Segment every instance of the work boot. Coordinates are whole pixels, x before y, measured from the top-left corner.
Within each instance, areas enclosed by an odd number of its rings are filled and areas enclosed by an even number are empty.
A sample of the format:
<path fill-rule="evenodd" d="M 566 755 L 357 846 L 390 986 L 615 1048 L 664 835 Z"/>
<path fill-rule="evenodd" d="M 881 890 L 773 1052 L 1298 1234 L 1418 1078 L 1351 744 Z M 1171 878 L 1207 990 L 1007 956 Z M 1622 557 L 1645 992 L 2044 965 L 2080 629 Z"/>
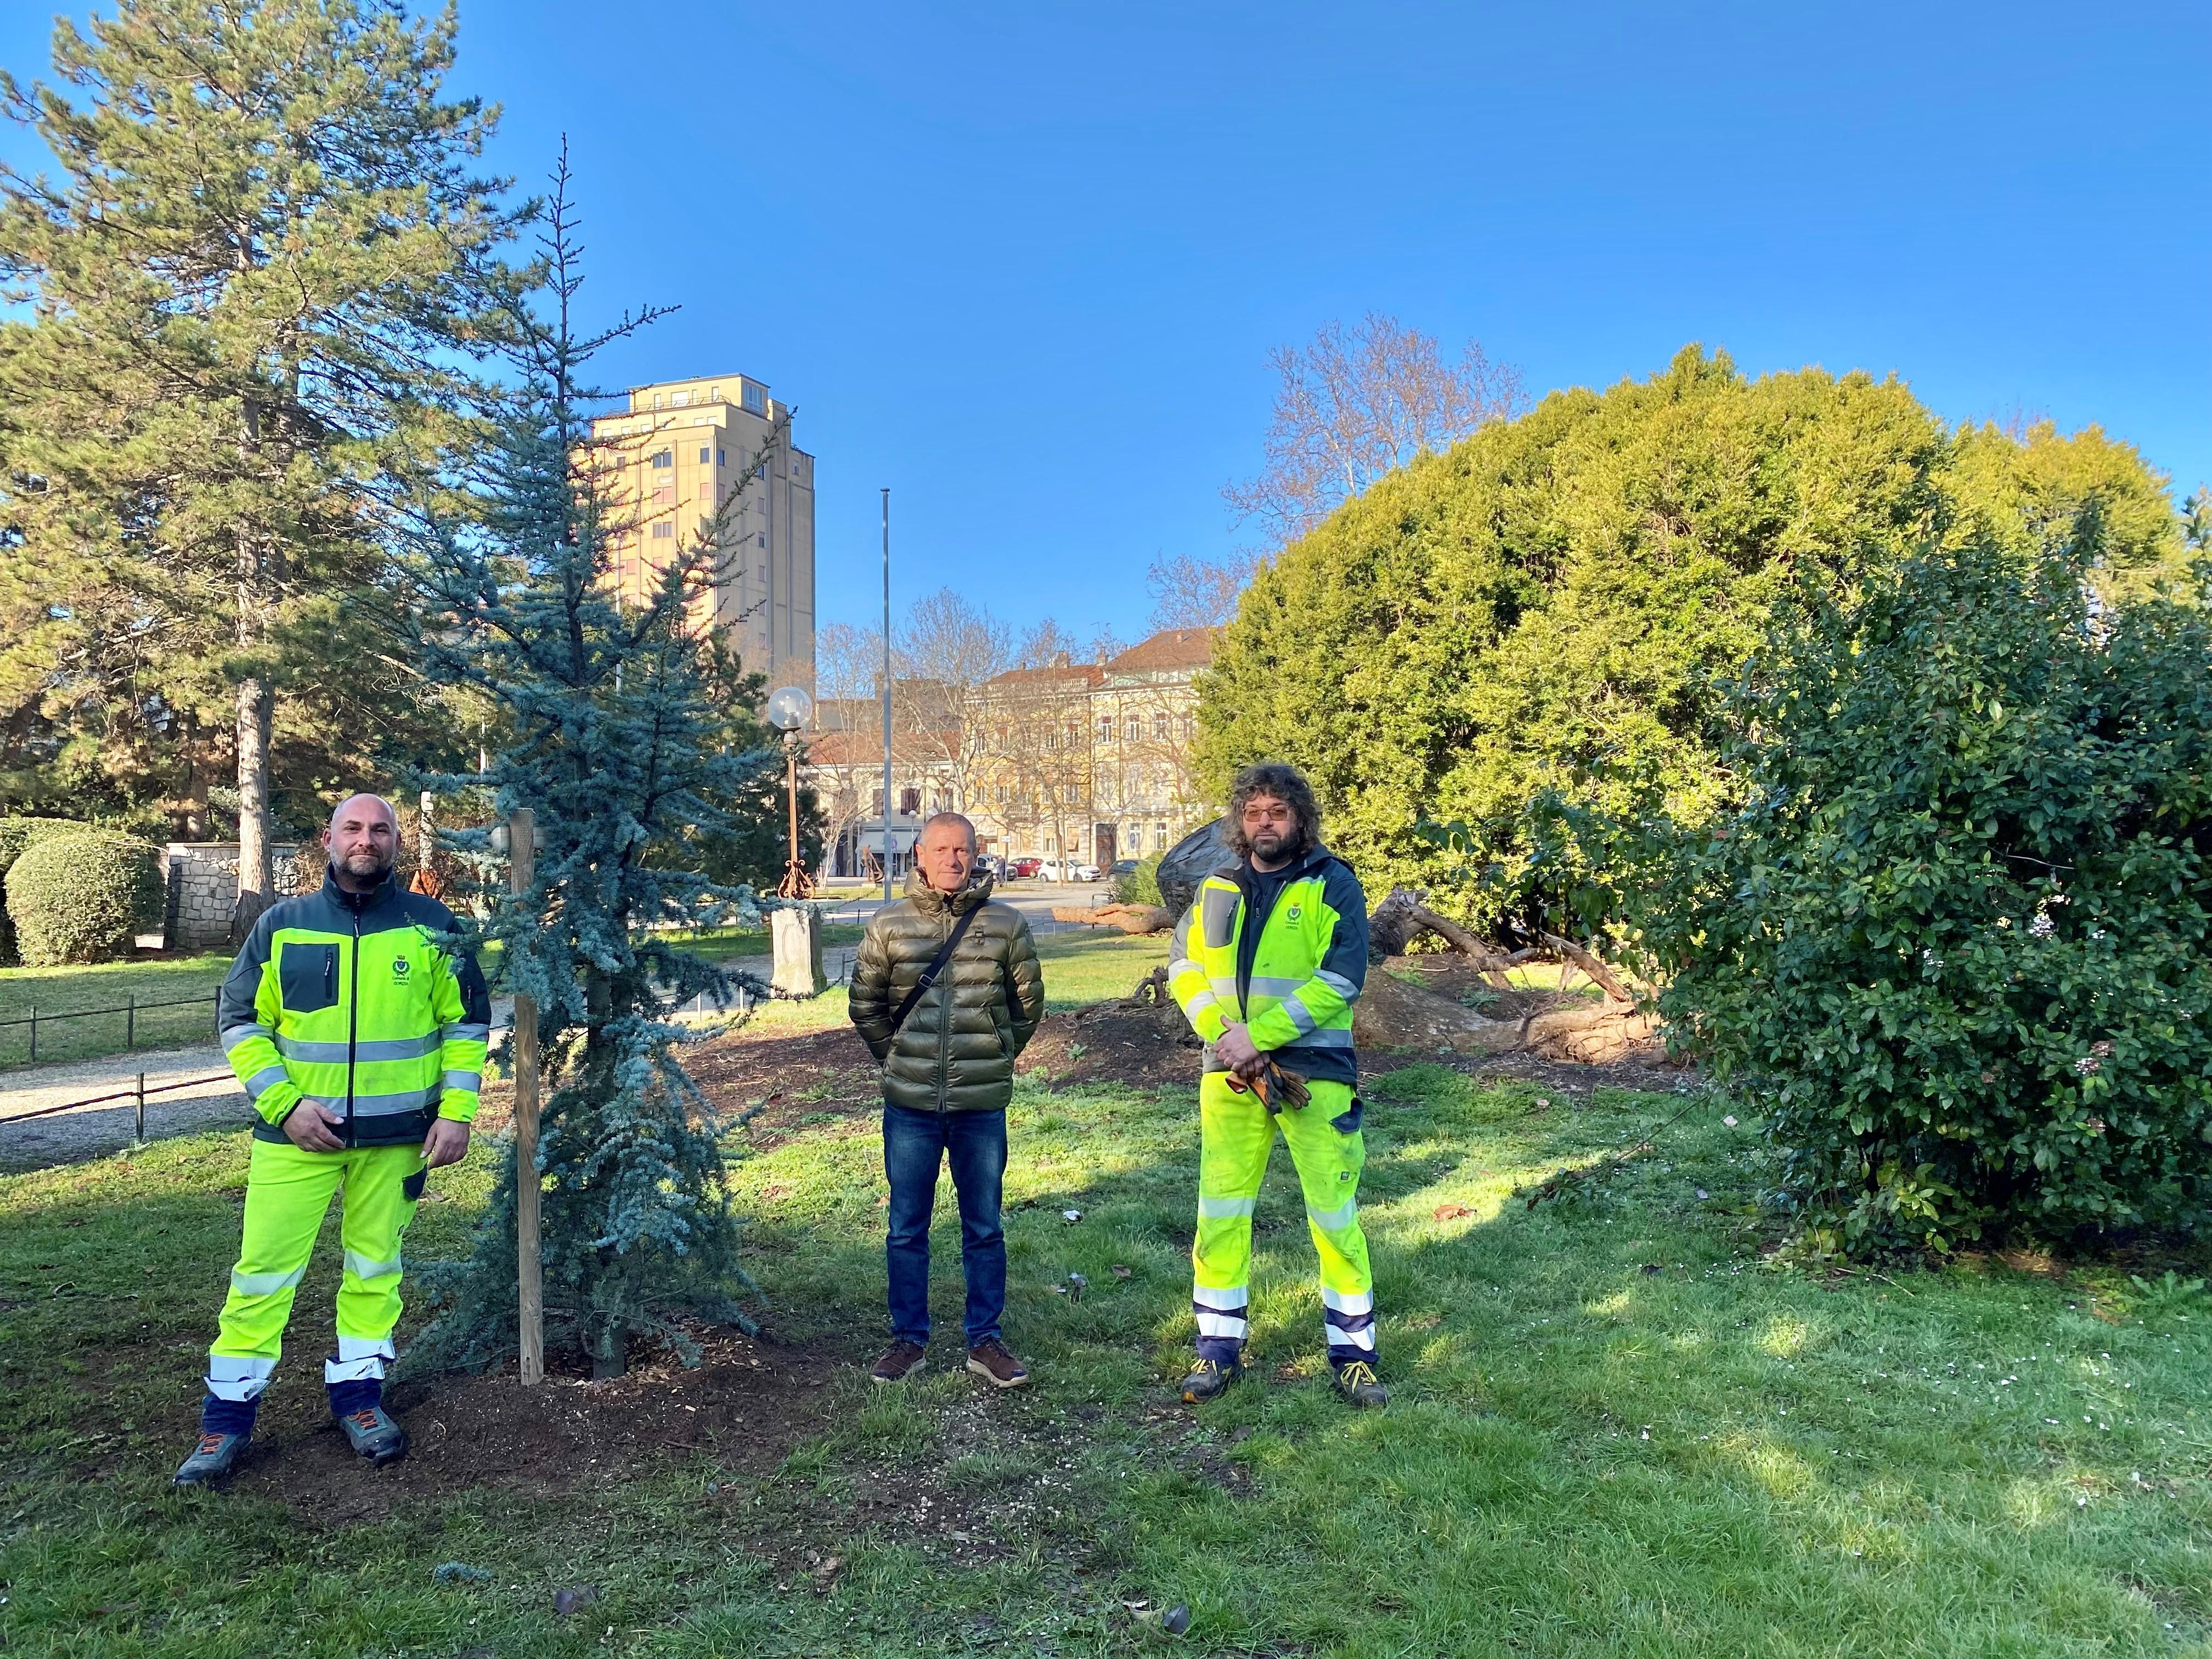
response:
<path fill-rule="evenodd" d="M 362 1407 L 337 1419 L 353 1451 L 378 1468 L 396 1462 L 405 1455 L 409 1443 L 404 1430 L 379 1405 Z"/>
<path fill-rule="evenodd" d="M 1224 1363 L 1209 1358 L 1200 1358 L 1181 1383 L 1181 1398 L 1184 1403 L 1199 1404 L 1218 1397 L 1245 1374 L 1241 1360 Z"/>
<path fill-rule="evenodd" d="M 926 1366 L 926 1350 L 923 1345 L 905 1338 L 897 1339 L 875 1364 L 868 1375 L 872 1384 L 888 1384 L 905 1380 Z"/>
<path fill-rule="evenodd" d="M 981 1376 L 999 1389 L 1010 1389 L 1024 1386 L 1030 1379 L 1027 1370 L 997 1338 L 990 1338 L 969 1348 L 966 1366 L 969 1371 Z"/>
<path fill-rule="evenodd" d="M 1388 1404 L 1388 1391 L 1380 1382 L 1371 1364 L 1364 1361 L 1348 1361 L 1334 1366 L 1334 1387 L 1341 1397 L 1356 1409 L 1382 1408 Z"/>
<path fill-rule="evenodd" d="M 249 1435 L 235 1433 L 203 1432 L 195 1449 L 180 1465 L 173 1476 L 173 1484 L 175 1487 L 213 1486 L 228 1480 L 234 1472 L 235 1465 L 249 1443 Z"/>

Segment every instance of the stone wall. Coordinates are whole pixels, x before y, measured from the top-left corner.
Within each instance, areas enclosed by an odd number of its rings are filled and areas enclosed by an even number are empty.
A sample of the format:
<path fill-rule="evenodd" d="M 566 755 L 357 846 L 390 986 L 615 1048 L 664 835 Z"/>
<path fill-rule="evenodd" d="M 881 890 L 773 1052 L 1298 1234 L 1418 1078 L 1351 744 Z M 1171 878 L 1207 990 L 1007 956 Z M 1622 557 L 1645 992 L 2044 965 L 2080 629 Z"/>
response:
<path fill-rule="evenodd" d="M 163 944 L 171 951 L 193 951 L 222 949 L 229 943 L 231 918 L 237 896 L 240 848 L 237 843 L 172 843 L 163 848 L 162 860 L 167 891 Z M 293 844 L 279 844 L 271 848 L 277 890 L 282 893 L 290 875 L 289 862 L 298 848 Z"/>

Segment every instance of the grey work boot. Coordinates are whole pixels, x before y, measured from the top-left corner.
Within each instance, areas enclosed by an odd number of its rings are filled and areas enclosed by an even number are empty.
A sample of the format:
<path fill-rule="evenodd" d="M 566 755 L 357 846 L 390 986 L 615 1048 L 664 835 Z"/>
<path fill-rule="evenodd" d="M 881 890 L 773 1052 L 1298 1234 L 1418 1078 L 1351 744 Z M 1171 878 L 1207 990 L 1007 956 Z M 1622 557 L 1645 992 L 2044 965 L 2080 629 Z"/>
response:
<path fill-rule="evenodd" d="M 1238 1361 L 1224 1363 L 1208 1358 L 1200 1358 L 1179 1387 L 1183 1403 L 1199 1404 L 1217 1397 L 1244 1376 L 1244 1366 Z"/>
<path fill-rule="evenodd" d="M 228 1480 L 249 1442 L 249 1435 L 210 1432 L 202 1434 L 194 1450 L 181 1464 L 172 1479 L 174 1487 L 213 1486 Z"/>
<path fill-rule="evenodd" d="M 380 1405 L 360 1409 L 337 1419 L 353 1451 L 368 1461 L 373 1467 L 381 1468 L 404 1457 L 410 1445 L 404 1431 Z"/>
<path fill-rule="evenodd" d="M 1355 1408 L 1378 1409 L 1388 1405 L 1389 1392 L 1379 1381 L 1371 1364 L 1364 1361 L 1351 1361 L 1334 1366 L 1334 1384 L 1339 1395 Z"/>

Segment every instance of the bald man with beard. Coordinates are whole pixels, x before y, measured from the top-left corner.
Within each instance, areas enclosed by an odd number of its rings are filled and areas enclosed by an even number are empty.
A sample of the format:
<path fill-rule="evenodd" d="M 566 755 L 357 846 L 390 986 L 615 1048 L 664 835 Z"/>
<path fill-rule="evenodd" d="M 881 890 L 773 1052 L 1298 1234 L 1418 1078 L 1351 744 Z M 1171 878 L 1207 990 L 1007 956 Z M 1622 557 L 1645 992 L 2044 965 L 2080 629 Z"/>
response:
<path fill-rule="evenodd" d="M 174 1476 L 177 1486 L 210 1486 L 229 1476 L 251 1437 L 260 1397 L 275 1370 L 295 1293 L 332 1198 L 343 1194 L 343 1276 L 336 1300 L 336 1347 L 323 1368 L 331 1411 L 352 1449 L 376 1467 L 404 1455 L 408 1437 L 382 1406 L 381 1387 L 401 1307 L 402 1239 L 431 1170 L 465 1156 L 485 1060 L 490 1015 L 487 987 L 471 956 L 450 946 L 455 918 L 433 898 L 401 890 L 392 877 L 398 825 L 388 802 L 360 793 L 338 804 L 322 837 L 331 863 L 320 891 L 283 900 L 263 915 L 226 978 L 218 999 L 217 1025 L 223 1048 L 255 1109 L 240 1251 L 209 1358 L 199 1442 Z"/>

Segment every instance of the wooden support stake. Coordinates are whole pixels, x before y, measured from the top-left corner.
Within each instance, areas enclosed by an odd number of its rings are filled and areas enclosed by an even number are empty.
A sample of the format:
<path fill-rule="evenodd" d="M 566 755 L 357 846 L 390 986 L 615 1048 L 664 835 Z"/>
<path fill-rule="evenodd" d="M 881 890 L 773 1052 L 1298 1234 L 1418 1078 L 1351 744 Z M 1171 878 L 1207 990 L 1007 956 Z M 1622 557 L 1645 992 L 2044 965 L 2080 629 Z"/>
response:
<path fill-rule="evenodd" d="M 536 1165 L 540 1105 L 540 1066 L 538 1019 L 534 997 L 519 994 L 514 997 L 514 1027 L 510 1042 L 514 1088 L 514 1121 L 516 1146 L 520 1348 L 520 1382 L 526 1388 L 541 1383 L 544 1376 L 541 1237 L 541 1188 Z M 519 897 L 529 890 L 534 875 L 534 811 L 521 808 L 514 814 L 509 823 L 511 890 Z"/>

